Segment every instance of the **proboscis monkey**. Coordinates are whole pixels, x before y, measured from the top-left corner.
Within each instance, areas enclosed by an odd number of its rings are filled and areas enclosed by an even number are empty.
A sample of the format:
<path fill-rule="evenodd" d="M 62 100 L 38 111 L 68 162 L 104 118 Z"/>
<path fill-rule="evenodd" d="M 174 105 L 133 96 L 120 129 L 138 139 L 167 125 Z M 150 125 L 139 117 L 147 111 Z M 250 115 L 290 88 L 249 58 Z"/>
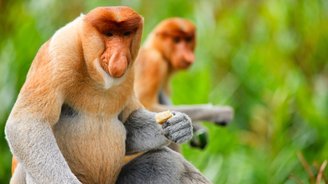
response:
<path fill-rule="evenodd" d="M 169 89 L 168 84 L 172 75 L 178 71 L 186 69 L 191 66 L 195 59 L 194 51 L 196 43 L 195 36 L 196 28 L 193 23 L 188 20 L 181 18 L 169 18 L 158 24 L 148 37 L 144 45 L 140 50 L 136 63 L 135 76 L 136 74 L 135 87 L 136 96 L 147 109 L 154 111 L 162 111 L 167 109 L 180 111 L 189 115 L 194 123 L 200 121 L 204 121 L 213 122 L 220 125 L 224 125 L 233 119 L 233 111 L 231 107 L 225 106 L 214 106 L 209 104 L 201 105 L 172 106 L 168 97 L 169 95 Z M 193 145 L 204 149 L 205 143 Z M 198 129 L 201 125 L 194 124 L 194 129 Z M 172 148 L 177 150 L 177 146 Z"/>
<path fill-rule="evenodd" d="M 5 132 L 11 150 L 19 162 L 10 183 L 75 184 L 145 183 L 208 183 L 207 179 L 195 168 L 178 154 L 165 147 L 171 141 L 181 143 L 192 137 L 191 122 L 187 115 L 177 112 L 161 126 L 155 122 L 155 113 L 145 110 L 140 104 L 134 95 L 133 88 L 133 64 L 139 48 L 143 24 L 143 18 L 129 7 L 101 7 L 90 11 L 87 15 L 82 15 L 56 32 L 39 50 L 32 64 L 24 84 L 7 122 Z M 124 155 L 145 152 L 141 155 L 124 166 Z"/>

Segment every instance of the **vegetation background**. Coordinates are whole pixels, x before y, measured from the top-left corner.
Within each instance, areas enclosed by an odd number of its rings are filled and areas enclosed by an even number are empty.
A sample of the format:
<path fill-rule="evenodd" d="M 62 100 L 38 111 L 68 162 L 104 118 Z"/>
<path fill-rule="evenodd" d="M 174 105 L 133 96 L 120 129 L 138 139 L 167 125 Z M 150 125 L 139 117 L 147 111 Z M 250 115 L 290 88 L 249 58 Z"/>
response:
<path fill-rule="evenodd" d="M 207 124 L 210 134 L 210 143 L 204 152 L 184 145 L 182 153 L 212 181 L 217 184 L 292 183 L 313 183 L 318 172 L 318 168 L 328 157 L 328 25 L 328 0 L 322 0 L 167 0 L 155 1 L 151 0 L 91 1 L 74 0 L 66 1 L 44 0 L 0 0 L 0 149 L 0 183 L 8 183 L 10 176 L 11 156 L 3 131 L 6 120 L 24 80 L 29 67 L 38 49 L 56 30 L 75 18 L 82 12 L 86 12 L 98 6 L 119 5 L 129 5 L 145 17 L 144 39 L 157 23 L 166 18 L 174 16 L 184 17 L 193 20 L 198 27 L 197 36 L 198 45 L 196 50 L 197 60 L 190 70 L 178 73 L 172 83 L 174 104 L 208 103 L 230 105 L 235 108 L 235 118 L 232 124 L 225 128 Z M 327 168 L 323 174 L 328 178 Z M 306 161 L 309 165 L 304 167 Z"/>

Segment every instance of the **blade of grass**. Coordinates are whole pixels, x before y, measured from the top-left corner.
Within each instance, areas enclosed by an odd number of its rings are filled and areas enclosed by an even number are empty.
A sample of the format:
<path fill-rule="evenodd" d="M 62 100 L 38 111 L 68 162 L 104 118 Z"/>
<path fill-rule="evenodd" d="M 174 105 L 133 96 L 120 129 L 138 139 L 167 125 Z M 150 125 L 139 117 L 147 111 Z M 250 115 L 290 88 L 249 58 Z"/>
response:
<path fill-rule="evenodd" d="M 327 160 L 326 160 L 321 164 L 316 180 L 316 184 L 320 184 L 321 180 L 322 176 L 323 178 L 325 168 L 327 165 Z"/>
<path fill-rule="evenodd" d="M 318 163 L 315 161 L 314 161 L 313 165 L 316 170 L 317 173 L 319 173 L 320 168 Z M 325 184 L 328 184 L 328 181 L 325 175 L 324 176 L 324 171 L 322 174 L 322 179 L 324 180 Z"/>
<path fill-rule="evenodd" d="M 314 184 L 315 182 L 315 177 L 311 169 L 309 164 L 308 163 L 305 159 L 302 153 L 300 151 L 299 153 L 298 151 L 297 156 L 304 168 L 308 175 L 310 179 L 310 183 Z"/>

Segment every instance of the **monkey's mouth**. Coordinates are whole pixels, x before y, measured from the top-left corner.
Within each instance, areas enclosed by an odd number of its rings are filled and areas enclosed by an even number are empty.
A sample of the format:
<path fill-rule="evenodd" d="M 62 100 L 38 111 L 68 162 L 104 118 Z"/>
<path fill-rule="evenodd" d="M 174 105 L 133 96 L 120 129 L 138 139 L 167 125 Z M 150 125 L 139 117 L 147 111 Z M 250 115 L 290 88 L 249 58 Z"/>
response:
<path fill-rule="evenodd" d="M 101 61 L 99 61 L 98 58 L 95 62 L 96 68 L 101 75 L 101 76 L 103 80 L 103 84 L 105 89 L 108 89 L 119 84 L 123 81 L 124 81 L 125 77 L 126 69 L 121 75 L 120 73 L 120 77 L 114 77 L 110 75 L 108 69 L 108 65 Z"/>
<path fill-rule="evenodd" d="M 181 61 L 179 67 L 179 68 L 184 69 L 190 68 L 189 67 L 193 64 L 191 62 L 185 61 Z"/>

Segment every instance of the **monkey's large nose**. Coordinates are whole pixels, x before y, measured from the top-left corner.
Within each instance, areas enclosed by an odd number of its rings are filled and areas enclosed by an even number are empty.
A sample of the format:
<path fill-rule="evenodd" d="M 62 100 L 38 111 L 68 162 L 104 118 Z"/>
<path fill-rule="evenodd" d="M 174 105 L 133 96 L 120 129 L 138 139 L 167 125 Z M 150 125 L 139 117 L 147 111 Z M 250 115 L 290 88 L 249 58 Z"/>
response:
<path fill-rule="evenodd" d="M 190 53 L 186 52 L 185 54 L 184 52 L 183 58 L 180 64 L 182 68 L 187 68 L 191 66 L 193 64 L 195 57 L 193 53 Z"/>
<path fill-rule="evenodd" d="M 126 56 L 118 54 L 114 54 L 110 59 L 108 65 L 108 69 L 109 75 L 115 78 L 119 78 L 123 76 L 128 66 L 128 60 Z"/>
<path fill-rule="evenodd" d="M 195 58 L 195 55 L 191 52 L 186 52 L 184 55 L 184 61 L 190 65 L 194 62 Z"/>
<path fill-rule="evenodd" d="M 195 59 L 195 55 L 193 53 L 189 53 L 185 55 L 185 58 L 187 62 L 192 64 L 193 63 Z"/>

